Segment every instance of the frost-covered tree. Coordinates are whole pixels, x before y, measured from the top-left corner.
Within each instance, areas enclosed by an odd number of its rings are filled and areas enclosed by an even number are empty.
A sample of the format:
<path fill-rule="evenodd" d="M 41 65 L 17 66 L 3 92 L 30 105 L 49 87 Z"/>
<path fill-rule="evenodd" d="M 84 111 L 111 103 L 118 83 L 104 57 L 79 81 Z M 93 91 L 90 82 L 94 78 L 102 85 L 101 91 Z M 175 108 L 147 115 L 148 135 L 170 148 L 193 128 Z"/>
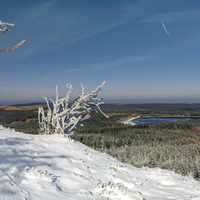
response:
<path fill-rule="evenodd" d="M 43 97 L 45 100 L 47 104 L 47 113 L 45 114 L 43 107 L 40 107 L 38 111 L 39 133 L 40 134 L 47 134 L 47 135 L 55 133 L 62 134 L 70 134 L 71 132 L 79 122 L 88 119 L 90 116 L 90 112 L 94 109 L 90 106 L 94 105 L 104 116 L 108 118 L 102 111 L 98 105 L 102 104 L 101 99 L 98 98 L 97 94 L 102 88 L 105 84 L 105 80 L 100 87 L 99 85 L 95 90 L 90 93 L 85 94 L 83 85 L 81 84 L 82 88 L 82 92 L 74 101 L 70 106 L 69 103 L 69 97 L 72 90 L 72 85 L 68 84 L 66 85 L 68 89 L 68 93 L 67 93 L 66 97 L 59 99 L 58 94 L 58 88 L 56 85 L 56 99 L 54 102 L 51 98 L 50 100 L 52 103 L 53 108 L 51 109 L 49 102 L 46 97 Z"/>
<path fill-rule="evenodd" d="M 6 26 L 14 26 L 16 25 L 12 24 L 0 21 L 0 35 L 3 35 L 10 31 Z M 23 43 L 24 45 L 25 40 L 22 41 L 16 45 L 12 47 L 4 49 L 0 49 L 0 54 L 2 52 L 6 52 L 17 48 L 21 46 Z"/>

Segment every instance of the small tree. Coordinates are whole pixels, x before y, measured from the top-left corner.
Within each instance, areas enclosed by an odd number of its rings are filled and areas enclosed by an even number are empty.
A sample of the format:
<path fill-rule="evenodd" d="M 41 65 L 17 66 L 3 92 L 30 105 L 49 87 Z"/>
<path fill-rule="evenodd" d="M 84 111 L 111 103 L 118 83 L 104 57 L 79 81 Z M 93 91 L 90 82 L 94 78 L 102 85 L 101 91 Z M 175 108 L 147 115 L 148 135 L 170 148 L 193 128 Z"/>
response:
<path fill-rule="evenodd" d="M 77 97 L 71 105 L 70 107 L 69 102 L 69 97 L 72 90 L 72 85 L 68 84 L 66 85 L 68 89 L 69 89 L 67 94 L 66 97 L 59 99 L 58 96 L 58 88 L 56 85 L 56 99 L 54 102 L 51 98 L 50 100 L 52 103 L 53 109 L 51 109 L 48 101 L 46 97 L 42 97 L 46 100 L 48 110 L 46 116 L 43 107 L 40 107 L 38 111 L 39 130 L 39 134 L 47 134 L 47 135 L 55 133 L 62 134 L 69 134 L 75 127 L 79 122 L 87 119 L 90 117 L 89 113 L 93 110 L 91 106 L 91 105 L 95 105 L 98 109 L 104 116 L 108 118 L 102 111 L 99 106 L 99 105 L 104 103 L 99 101 L 102 100 L 97 97 L 97 94 L 105 84 L 105 80 L 100 87 L 99 85 L 95 90 L 88 94 L 85 94 L 83 85 L 81 83 L 82 89 L 82 94 Z"/>
<path fill-rule="evenodd" d="M 16 26 L 14 24 L 10 24 L 5 22 L 0 21 L 0 35 L 3 35 L 10 31 L 7 27 L 4 26 Z M 12 47 L 4 49 L 0 49 L 0 54 L 2 52 L 6 52 L 17 48 L 24 44 L 26 40 L 24 40 L 22 41 L 16 45 Z M 3 29 L 1 28 L 4 27 Z"/>

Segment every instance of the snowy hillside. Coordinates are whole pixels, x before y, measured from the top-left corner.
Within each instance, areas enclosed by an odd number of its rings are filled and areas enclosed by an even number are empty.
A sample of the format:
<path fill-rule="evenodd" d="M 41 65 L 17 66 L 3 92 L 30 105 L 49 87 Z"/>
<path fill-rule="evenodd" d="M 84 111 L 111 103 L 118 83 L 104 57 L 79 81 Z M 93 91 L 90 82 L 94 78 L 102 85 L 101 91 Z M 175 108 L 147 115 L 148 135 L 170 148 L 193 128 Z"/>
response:
<path fill-rule="evenodd" d="M 188 178 L 182 176 L 166 170 L 144 168 L 140 169 L 127 164 L 123 164 L 108 155 L 95 151 L 82 144 L 61 135 L 31 135 L 15 132 L 0 126 L 0 199 L 11 199 L 15 200 L 30 199 L 36 200 L 41 199 L 45 200 L 58 199 L 76 200 L 89 199 L 109 199 L 113 200 L 124 199 L 122 200 L 131 199 L 144 200 L 173 199 L 179 200 L 190 199 L 200 199 L 200 183 L 192 179 Z"/>

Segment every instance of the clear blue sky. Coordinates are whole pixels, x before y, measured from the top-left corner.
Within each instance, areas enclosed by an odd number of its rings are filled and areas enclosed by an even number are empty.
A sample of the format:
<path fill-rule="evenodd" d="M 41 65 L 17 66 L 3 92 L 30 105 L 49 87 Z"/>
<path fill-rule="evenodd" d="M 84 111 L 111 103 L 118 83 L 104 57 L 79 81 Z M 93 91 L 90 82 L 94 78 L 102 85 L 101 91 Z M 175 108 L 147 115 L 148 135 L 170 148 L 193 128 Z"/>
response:
<path fill-rule="evenodd" d="M 200 0 L 194 0 L 100 0 L 36 0 L 32 1 L 22 0 L 9 0 L 1 2 L 1 12 L 0 21 L 14 23 L 16 27 L 8 27 L 11 31 L 1 37 L 0 49 L 13 46 L 22 40 L 26 40 L 25 44 L 19 48 L 9 52 L 0 54 L 0 105 L 4 104 L 43 101 L 42 96 L 55 99 L 55 86 L 58 85 L 60 96 L 65 96 L 67 92 L 66 83 L 73 84 L 72 100 L 81 92 L 81 82 L 85 86 L 85 90 L 89 92 L 94 89 L 105 80 L 107 84 L 98 95 L 107 100 L 112 99 L 117 102 L 117 99 L 163 99 L 200 98 Z"/>

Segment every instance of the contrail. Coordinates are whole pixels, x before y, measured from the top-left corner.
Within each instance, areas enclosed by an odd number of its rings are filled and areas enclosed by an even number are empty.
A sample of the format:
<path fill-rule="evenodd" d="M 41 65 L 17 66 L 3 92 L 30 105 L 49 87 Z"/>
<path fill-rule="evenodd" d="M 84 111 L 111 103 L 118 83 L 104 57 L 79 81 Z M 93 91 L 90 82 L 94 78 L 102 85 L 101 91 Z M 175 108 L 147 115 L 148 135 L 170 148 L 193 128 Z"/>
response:
<path fill-rule="evenodd" d="M 169 36 L 170 34 L 167 30 L 163 22 L 162 21 L 162 25 L 165 31 Z"/>

